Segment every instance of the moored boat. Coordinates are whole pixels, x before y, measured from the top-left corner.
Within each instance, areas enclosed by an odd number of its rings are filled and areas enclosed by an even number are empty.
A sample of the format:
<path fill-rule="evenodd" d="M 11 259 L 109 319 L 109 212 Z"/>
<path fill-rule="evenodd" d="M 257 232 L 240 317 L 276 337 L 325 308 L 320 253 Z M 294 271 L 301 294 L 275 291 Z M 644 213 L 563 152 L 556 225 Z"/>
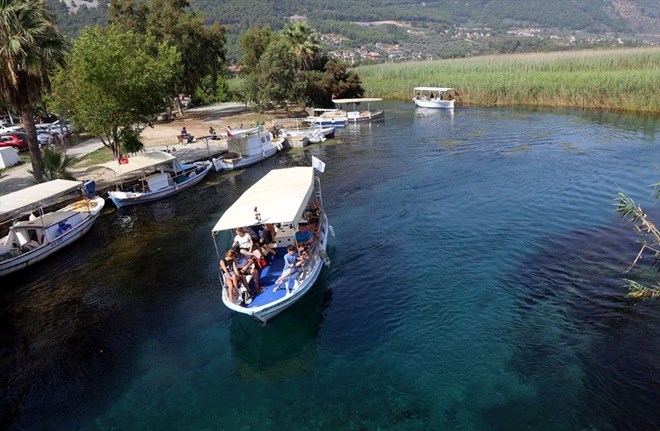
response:
<path fill-rule="evenodd" d="M 352 98 L 348 99 L 333 99 L 333 103 L 340 106 L 344 104 L 352 105 L 352 110 L 346 111 L 347 122 L 349 123 L 368 122 L 383 119 L 384 117 L 384 111 L 378 109 L 372 111 L 370 104 L 374 102 L 381 102 L 383 98 Z M 358 110 L 356 106 L 362 103 L 367 103 L 367 110 Z"/>
<path fill-rule="evenodd" d="M 167 197 L 187 189 L 202 181 L 202 180 L 214 166 L 211 161 L 198 162 L 186 164 L 181 164 L 172 154 L 160 151 L 151 152 L 92 166 L 88 170 L 103 168 L 113 171 L 117 176 L 117 190 L 108 192 L 110 200 L 119 208 L 151 202 Z M 123 180 L 138 177 L 138 182 L 129 188 L 123 188 Z"/>
<path fill-rule="evenodd" d="M 348 119 L 346 111 L 339 109 L 307 108 L 308 112 L 311 113 L 305 120 L 308 124 L 314 125 L 340 127 L 344 127 L 348 121 Z"/>
<path fill-rule="evenodd" d="M 29 219 L 18 221 L 11 225 L 7 236 L 0 239 L 0 276 L 8 274 L 36 263 L 75 241 L 87 233 L 100 214 L 106 201 L 100 197 L 92 197 L 94 189 L 93 182 L 85 183 L 58 179 L 33 186 L 0 197 L 0 220 L 30 215 Z M 83 192 L 83 198 L 56 211 L 44 212 L 44 207 L 53 204 L 53 200 L 63 197 L 79 190 Z M 37 212 L 36 217 L 32 212 Z"/>
<path fill-rule="evenodd" d="M 278 228 L 274 243 L 269 244 L 279 252 L 269 265 L 260 270 L 258 284 L 262 290 L 253 294 L 248 300 L 228 291 L 230 285 L 226 280 L 226 275 L 220 270 L 220 279 L 223 303 L 230 309 L 238 313 L 248 315 L 264 323 L 296 302 L 310 290 L 319 275 L 324 264 L 330 264 L 326 252 L 328 233 L 332 230 L 323 207 L 320 180 L 314 174 L 313 167 L 295 167 L 273 170 L 242 194 L 234 204 L 224 212 L 212 230 L 212 234 L 219 260 L 225 255 L 225 251 L 231 247 L 234 231 L 239 228 L 257 231 L 262 224 L 272 224 Z M 301 225 L 307 225 L 314 234 L 314 240 L 305 252 L 306 256 L 298 272 L 291 274 L 284 272 L 285 267 L 284 258 L 288 246 L 296 244 L 295 234 Z M 251 274 L 248 278 L 253 291 L 257 285 Z M 236 298 L 233 302 L 230 297 Z"/>
<path fill-rule="evenodd" d="M 212 162 L 216 172 L 226 171 L 245 168 L 255 164 L 272 156 L 279 150 L 282 149 L 281 143 L 275 142 L 271 133 L 263 129 L 262 127 L 247 129 L 228 131 L 227 138 L 227 145 L 228 151 L 219 158 L 213 158 Z"/>
<path fill-rule="evenodd" d="M 426 108 L 449 109 L 453 109 L 455 104 L 455 99 L 457 95 L 455 89 L 447 87 L 415 87 L 413 91 L 413 100 L 416 106 Z"/>

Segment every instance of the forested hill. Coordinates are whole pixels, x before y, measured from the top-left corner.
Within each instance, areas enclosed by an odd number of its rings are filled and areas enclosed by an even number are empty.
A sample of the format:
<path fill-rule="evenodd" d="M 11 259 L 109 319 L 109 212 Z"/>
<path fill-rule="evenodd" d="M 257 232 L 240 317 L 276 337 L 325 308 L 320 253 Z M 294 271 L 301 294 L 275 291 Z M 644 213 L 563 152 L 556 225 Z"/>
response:
<path fill-rule="evenodd" d="M 191 7 L 200 11 L 209 22 L 219 22 L 230 29 L 230 55 L 239 33 L 251 27 L 267 25 L 276 30 L 281 28 L 292 19 L 305 18 L 319 33 L 337 35 L 328 43 L 337 45 L 337 49 L 355 48 L 368 44 L 401 44 L 401 52 L 416 53 L 416 57 L 461 56 L 492 52 L 512 52 L 518 50 L 549 50 L 569 45 L 621 43 L 658 43 L 660 39 L 660 9 L 656 0 L 375 0 L 189 0 Z M 66 0 L 66 4 L 57 0 L 47 0 L 51 10 L 55 11 L 61 28 L 73 36 L 85 25 L 105 23 L 108 0 Z M 67 6 L 75 6 L 77 13 L 67 13 Z"/>

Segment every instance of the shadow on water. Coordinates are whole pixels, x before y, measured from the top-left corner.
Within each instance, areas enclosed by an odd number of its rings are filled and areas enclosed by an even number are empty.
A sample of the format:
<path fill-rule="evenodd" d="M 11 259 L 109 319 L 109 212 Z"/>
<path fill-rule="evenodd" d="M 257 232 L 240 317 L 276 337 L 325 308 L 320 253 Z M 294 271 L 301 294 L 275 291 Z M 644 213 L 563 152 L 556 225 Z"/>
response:
<path fill-rule="evenodd" d="M 538 426 L 538 417 L 545 418 L 548 424 L 557 425 L 558 412 L 566 408 L 564 417 L 572 417 L 574 429 L 656 429 L 660 421 L 660 412 L 657 408 L 660 379 L 660 365 L 657 360 L 660 355 L 660 320 L 657 313 L 658 301 L 635 302 L 627 299 L 623 278 L 631 278 L 650 286 L 658 282 L 658 271 L 643 263 L 629 275 L 623 273 L 638 252 L 638 244 L 629 226 L 620 225 L 576 231 L 558 237 L 547 239 L 545 248 L 522 262 L 519 272 L 509 274 L 504 281 L 517 299 L 517 317 L 511 343 L 518 347 L 509 364 L 524 381 L 536 385 L 535 415 L 528 416 L 530 398 L 504 407 L 521 420 L 521 426 Z M 500 411 L 486 412 L 483 420 L 493 426 L 503 417 Z M 651 217 L 656 220 L 660 214 L 656 211 Z M 580 412 L 569 411 L 580 405 Z M 539 411 L 538 405 L 545 406 L 545 411 Z"/>
<path fill-rule="evenodd" d="M 238 378 L 250 380 L 254 379 L 275 380 L 287 376 L 311 375 L 316 371 L 317 365 L 318 336 L 323 321 L 325 309 L 329 306 L 332 300 L 332 290 L 323 282 L 317 282 L 313 289 L 297 303 L 274 318 L 265 325 L 261 325 L 249 317 L 241 315 L 233 315 L 230 330 L 230 339 L 234 360 L 234 373 Z"/>

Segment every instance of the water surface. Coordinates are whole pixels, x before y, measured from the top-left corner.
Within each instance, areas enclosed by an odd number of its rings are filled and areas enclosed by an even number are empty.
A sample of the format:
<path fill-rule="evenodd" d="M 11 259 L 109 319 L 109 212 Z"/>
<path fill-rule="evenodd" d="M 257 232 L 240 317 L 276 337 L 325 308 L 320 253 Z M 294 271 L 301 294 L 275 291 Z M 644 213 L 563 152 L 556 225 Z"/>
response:
<path fill-rule="evenodd" d="M 212 176 L 194 190 L 154 204 L 117 211 L 110 206 L 87 236 L 48 262 L 4 279 L 0 302 L 2 395 L 0 399 L 0 422 L 8 429 L 422 429 L 657 429 L 660 380 L 660 315 L 657 301 L 627 302 L 622 273 L 638 251 L 634 236 L 612 210 L 617 190 L 624 190 L 660 221 L 649 185 L 657 181 L 660 152 L 657 118 L 580 111 L 459 108 L 454 112 L 417 110 L 406 104 L 389 103 L 384 122 L 347 127 L 326 143 L 284 153 L 246 171 Z M 243 316 L 232 315 L 220 302 L 215 251 L 210 232 L 223 210 L 270 169 L 308 164 L 312 154 L 328 164 L 322 178 L 325 206 L 337 236 L 330 241 L 331 267 L 323 271 L 312 293 L 264 327 Z M 649 283 L 659 276 L 643 267 L 631 275 Z"/>

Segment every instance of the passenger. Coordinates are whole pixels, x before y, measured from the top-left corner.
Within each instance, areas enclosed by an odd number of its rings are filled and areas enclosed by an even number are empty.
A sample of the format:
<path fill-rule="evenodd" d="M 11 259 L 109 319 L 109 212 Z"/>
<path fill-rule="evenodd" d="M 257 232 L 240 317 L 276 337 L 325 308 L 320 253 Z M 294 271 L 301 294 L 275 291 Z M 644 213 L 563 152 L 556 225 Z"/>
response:
<path fill-rule="evenodd" d="M 298 245 L 310 245 L 314 243 L 315 237 L 314 233 L 310 231 L 307 222 L 303 222 L 299 224 L 299 230 L 295 234 L 295 239 Z"/>
<path fill-rule="evenodd" d="M 255 247 L 254 242 L 251 236 L 246 232 L 244 228 L 239 227 L 236 230 L 237 235 L 234 238 L 234 244 L 238 244 L 239 252 L 244 255 L 252 257 L 253 256 L 258 258 L 263 256 L 261 252 Z"/>
<path fill-rule="evenodd" d="M 276 285 L 273 290 L 274 292 L 278 290 L 283 281 L 301 270 L 299 264 L 298 256 L 296 252 L 296 248 L 291 244 L 287 246 L 287 253 L 284 257 L 284 266 L 283 271 L 281 275 L 276 281 Z M 287 294 L 288 292 L 288 286 L 287 288 Z"/>
<path fill-rule="evenodd" d="M 267 223 L 264 228 L 261 232 L 259 240 L 259 244 L 263 251 L 264 249 L 266 257 L 270 253 L 277 257 L 277 252 L 270 244 L 275 242 L 276 232 L 274 225 L 270 223 Z"/>
<path fill-rule="evenodd" d="M 228 250 L 226 253 L 224 258 L 220 260 L 219 265 L 224 276 L 225 283 L 227 290 L 227 294 L 230 302 L 233 303 L 238 296 L 239 273 L 235 263 L 235 254 L 233 250 Z"/>
<path fill-rule="evenodd" d="M 251 297 L 262 292 L 260 285 L 260 273 L 255 263 L 255 258 L 247 258 L 243 255 L 239 255 L 235 261 L 236 266 L 238 270 L 238 273 L 245 286 L 249 290 Z M 247 279 L 247 275 L 252 275 L 252 280 L 254 281 L 255 289 L 254 291 L 251 290 Z"/>

